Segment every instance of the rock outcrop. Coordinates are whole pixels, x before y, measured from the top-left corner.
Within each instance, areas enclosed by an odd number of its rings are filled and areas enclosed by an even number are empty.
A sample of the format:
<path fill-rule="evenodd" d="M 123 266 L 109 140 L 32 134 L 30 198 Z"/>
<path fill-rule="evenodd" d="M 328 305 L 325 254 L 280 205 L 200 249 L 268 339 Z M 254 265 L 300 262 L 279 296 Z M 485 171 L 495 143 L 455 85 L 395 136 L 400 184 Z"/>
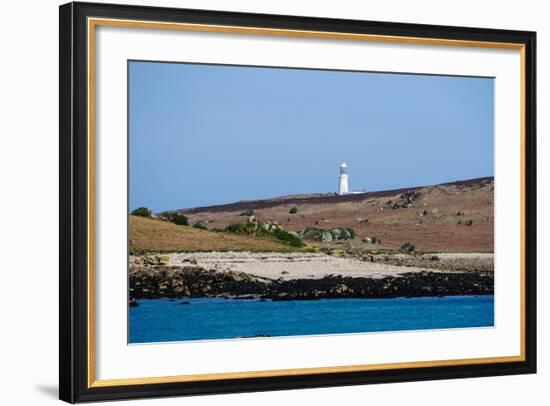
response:
<path fill-rule="evenodd" d="M 348 277 L 329 275 L 319 279 L 292 279 L 292 280 L 260 278 L 241 272 L 209 270 L 196 265 L 175 266 L 157 265 L 131 265 L 129 274 L 130 294 L 131 299 L 154 298 L 223 297 L 256 297 L 275 300 L 311 300 L 327 298 L 381 298 L 492 294 L 494 287 L 493 272 L 411 272 L 382 278 Z"/>
<path fill-rule="evenodd" d="M 349 228 L 335 228 L 327 230 L 320 228 L 312 227 L 308 227 L 298 233 L 299 237 L 305 240 L 312 240 L 322 242 L 326 242 L 342 240 L 347 240 L 355 238 L 355 233 L 353 229 Z"/>

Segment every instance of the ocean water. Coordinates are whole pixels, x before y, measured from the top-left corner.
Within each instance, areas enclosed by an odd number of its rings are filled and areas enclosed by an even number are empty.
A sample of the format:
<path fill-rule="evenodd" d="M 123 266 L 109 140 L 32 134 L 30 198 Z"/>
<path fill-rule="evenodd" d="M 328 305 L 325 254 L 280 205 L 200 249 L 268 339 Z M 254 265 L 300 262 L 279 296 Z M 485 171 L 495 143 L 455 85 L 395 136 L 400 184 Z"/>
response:
<path fill-rule="evenodd" d="M 161 299 L 139 300 L 140 307 L 129 307 L 129 343 L 143 343 L 211 339 L 227 339 L 258 336 L 289 336 L 409 330 L 494 326 L 494 295 L 477 296 L 459 296 L 385 299 L 330 299 L 311 301 L 283 301 L 279 302 L 214 298 L 175 300 Z M 191 304 L 179 304 L 187 301 Z"/>

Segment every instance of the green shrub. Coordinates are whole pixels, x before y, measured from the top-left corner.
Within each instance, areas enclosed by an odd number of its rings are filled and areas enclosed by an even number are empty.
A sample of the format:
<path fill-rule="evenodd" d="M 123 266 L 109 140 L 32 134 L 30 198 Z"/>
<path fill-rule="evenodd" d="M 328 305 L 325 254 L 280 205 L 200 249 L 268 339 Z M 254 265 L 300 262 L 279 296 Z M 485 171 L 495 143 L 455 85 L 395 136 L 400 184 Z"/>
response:
<path fill-rule="evenodd" d="M 180 225 L 187 225 L 189 224 L 188 219 L 186 216 L 178 213 L 170 213 L 165 216 L 167 220 L 175 224 Z"/>
<path fill-rule="evenodd" d="M 227 226 L 226 226 L 224 230 L 224 231 L 232 233 L 240 233 L 242 224 L 231 224 Z"/>
<path fill-rule="evenodd" d="M 280 242 L 293 247 L 302 247 L 305 245 L 299 237 L 285 230 L 277 224 L 267 223 L 262 223 L 255 220 L 249 220 L 243 223 L 231 224 L 225 227 L 224 231 L 244 235 L 249 235 L 251 236 L 268 238 L 278 242 Z"/>
<path fill-rule="evenodd" d="M 289 214 L 296 214 L 298 211 L 297 207 L 293 207 L 289 210 Z"/>
<path fill-rule="evenodd" d="M 246 221 L 245 223 L 241 223 L 231 224 L 224 228 L 224 231 L 239 234 L 249 235 L 253 235 L 255 234 L 257 229 L 258 229 L 258 223 L 254 221 Z"/>
<path fill-rule="evenodd" d="M 269 233 L 278 241 L 286 244 L 290 246 L 299 248 L 304 246 L 304 244 L 300 238 L 295 235 L 290 233 L 285 230 L 281 229 L 275 229 Z"/>
<path fill-rule="evenodd" d="M 405 242 L 400 248 L 401 251 L 405 253 L 411 253 L 415 252 L 415 246 L 409 242 Z"/>
<path fill-rule="evenodd" d="M 240 216 L 249 216 L 247 217 L 254 215 L 254 210 L 250 209 L 246 209 L 245 211 L 241 212 Z"/>
<path fill-rule="evenodd" d="M 300 235 L 303 239 L 308 240 L 315 240 L 319 241 L 322 240 L 323 232 L 327 232 L 327 231 L 317 227 L 306 227 L 305 229 L 300 232 Z"/>
<path fill-rule="evenodd" d="M 131 212 L 132 215 L 146 217 L 151 217 L 152 211 L 149 209 L 145 207 L 140 207 Z"/>
<path fill-rule="evenodd" d="M 207 227 L 203 224 L 199 222 L 193 224 L 193 228 L 201 229 L 203 230 L 207 230 Z"/>

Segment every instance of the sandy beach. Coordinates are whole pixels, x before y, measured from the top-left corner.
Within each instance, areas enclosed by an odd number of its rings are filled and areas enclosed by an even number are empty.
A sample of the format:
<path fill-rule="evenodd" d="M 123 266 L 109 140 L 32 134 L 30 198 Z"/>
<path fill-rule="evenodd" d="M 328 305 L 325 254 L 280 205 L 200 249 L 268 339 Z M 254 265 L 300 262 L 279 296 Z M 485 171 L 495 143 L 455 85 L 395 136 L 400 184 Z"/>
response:
<path fill-rule="evenodd" d="M 320 279 L 329 275 L 351 277 L 383 278 L 389 276 L 397 276 L 405 273 L 435 271 L 460 271 L 459 265 L 466 271 L 473 267 L 492 268 L 493 254 L 478 254 L 468 253 L 438 254 L 435 261 L 434 255 L 427 255 L 415 257 L 408 255 L 396 255 L 388 256 L 380 255 L 364 260 L 356 258 L 330 256 L 322 253 L 263 253 L 241 252 L 209 252 L 207 253 L 176 253 L 163 255 L 163 262 L 169 266 L 182 266 L 188 264 L 194 264 L 206 269 L 222 272 L 241 272 L 259 278 L 291 280 L 296 279 Z"/>

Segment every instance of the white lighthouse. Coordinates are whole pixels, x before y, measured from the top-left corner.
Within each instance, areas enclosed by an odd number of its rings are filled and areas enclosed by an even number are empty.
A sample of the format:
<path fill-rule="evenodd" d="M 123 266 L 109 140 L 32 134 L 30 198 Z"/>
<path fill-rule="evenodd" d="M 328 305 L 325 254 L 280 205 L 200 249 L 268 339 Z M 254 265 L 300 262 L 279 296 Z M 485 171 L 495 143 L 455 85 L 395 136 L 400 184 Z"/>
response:
<path fill-rule="evenodd" d="M 349 194 L 348 176 L 347 169 L 347 165 L 344 161 L 340 166 L 339 183 L 339 195 Z"/>

